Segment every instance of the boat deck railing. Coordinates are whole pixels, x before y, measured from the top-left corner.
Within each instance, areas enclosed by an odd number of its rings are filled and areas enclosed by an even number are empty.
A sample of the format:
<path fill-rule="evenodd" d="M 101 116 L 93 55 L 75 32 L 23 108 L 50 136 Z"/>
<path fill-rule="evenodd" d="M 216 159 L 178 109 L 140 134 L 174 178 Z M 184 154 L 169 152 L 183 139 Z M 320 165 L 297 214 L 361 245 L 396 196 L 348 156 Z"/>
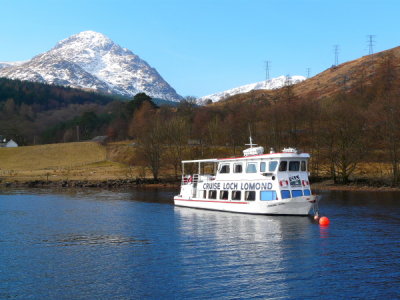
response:
<path fill-rule="evenodd" d="M 190 175 L 186 175 L 182 177 L 182 181 L 181 184 L 184 185 L 201 182 L 207 181 L 211 181 L 215 179 L 215 176 L 206 174 L 194 174 Z"/>

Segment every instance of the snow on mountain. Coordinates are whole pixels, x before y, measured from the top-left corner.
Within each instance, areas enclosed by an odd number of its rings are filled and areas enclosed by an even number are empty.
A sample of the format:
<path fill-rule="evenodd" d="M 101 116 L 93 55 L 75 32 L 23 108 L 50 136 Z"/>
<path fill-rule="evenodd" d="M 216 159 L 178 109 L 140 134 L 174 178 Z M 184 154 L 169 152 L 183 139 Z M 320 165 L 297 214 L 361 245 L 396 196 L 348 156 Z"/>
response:
<path fill-rule="evenodd" d="M 289 83 L 292 84 L 296 84 L 306 79 L 306 77 L 297 75 L 295 76 L 281 76 L 268 80 L 241 86 L 221 92 L 220 92 L 199 98 L 198 101 L 199 103 L 203 103 L 209 99 L 213 102 L 217 102 L 223 99 L 234 95 L 248 92 L 252 90 L 256 90 L 265 89 L 269 90 L 273 89 L 277 89 L 282 87 Z"/>
<path fill-rule="evenodd" d="M 147 63 L 129 50 L 118 45 L 103 34 L 92 31 L 84 31 L 61 41 L 52 49 L 36 56 L 29 61 L 21 64 L 0 63 L 0 77 L 40 82 L 86 89 L 92 89 L 100 92 L 117 94 L 125 96 L 133 96 L 140 92 L 144 92 L 152 97 L 175 101 L 179 101 L 183 98 L 162 78 L 158 72 Z"/>
<path fill-rule="evenodd" d="M 19 61 L 17 62 L 0 62 L 0 69 L 14 66 L 19 65 L 25 62 L 26 61 Z"/>

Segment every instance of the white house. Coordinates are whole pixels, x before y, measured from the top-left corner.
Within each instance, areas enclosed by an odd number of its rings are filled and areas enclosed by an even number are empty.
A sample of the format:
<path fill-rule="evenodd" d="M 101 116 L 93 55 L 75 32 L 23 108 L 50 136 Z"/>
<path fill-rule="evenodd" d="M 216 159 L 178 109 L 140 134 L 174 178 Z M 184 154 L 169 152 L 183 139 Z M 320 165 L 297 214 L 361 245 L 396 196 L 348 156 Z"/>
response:
<path fill-rule="evenodd" d="M 1 136 L 0 137 L 0 147 L 8 147 L 6 148 L 18 147 L 18 144 L 16 142 L 11 139 L 8 142 L 7 139 Z"/>
<path fill-rule="evenodd" d="M 18 147 L 18 144 L 14 141 L 12 139 L 7 142 L 5 147 L 10 147 L 8 148 L 14 147 Z"/>

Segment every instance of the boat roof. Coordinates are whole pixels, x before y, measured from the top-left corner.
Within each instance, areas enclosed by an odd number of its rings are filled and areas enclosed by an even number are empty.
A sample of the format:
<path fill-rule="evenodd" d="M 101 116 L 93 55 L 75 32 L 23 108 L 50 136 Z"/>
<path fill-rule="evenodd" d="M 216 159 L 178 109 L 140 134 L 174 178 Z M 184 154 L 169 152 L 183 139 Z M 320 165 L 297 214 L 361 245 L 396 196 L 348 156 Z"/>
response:
<path fill-rule="evenodd" d="M 219 161 L 219 159 L 202 159 L 198 160 L 186 160 L 182 161 L 183 164 L 188 163 L 215 163 Z"/>
<path fill-rule="evenodd" d="M 295 153 L 281 152 L 279 153 L 270 153 L 266 154 L 254 155 L 240 157 L 224 158 L 208 159 L 192 160 L 188 160 L 182 161 L 183 164 L 188 163 L 217 163 L 222 161 L 239 160 L 245 160 L 264 159 L 262 158 L 269 159 L 288 158 L 292 158 L 307 159 L 311 156 L 307 153 Z"/>

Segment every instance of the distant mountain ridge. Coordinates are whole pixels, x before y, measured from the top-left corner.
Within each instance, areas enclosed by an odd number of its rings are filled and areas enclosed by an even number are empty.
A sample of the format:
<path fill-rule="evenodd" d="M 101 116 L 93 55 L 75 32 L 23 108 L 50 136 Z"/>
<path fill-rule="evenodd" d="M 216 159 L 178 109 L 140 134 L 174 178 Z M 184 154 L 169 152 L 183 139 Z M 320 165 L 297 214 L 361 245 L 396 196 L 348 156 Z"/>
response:
<path fill-rule="evenodd" d="M 38 82 L 92 90 L 104 93 L 116 94 L 129 97 L 143 91 L 151 97 L 175 101 L 179 101 L 183 98 L 162 78 L 160 74 L 145 61 L 140 58 L 131 51 L 118 45 L 101 33 L 90 31 L 84 31 L 61 41 L 52 49 L 36 56 L 27 62 L 18 63 L 0 62 L 0 77 Z"/>
<path fill-rule="evenodd" d="M 198 99 L 199 103 L 206 102 L 209 98 L 213 102 L 217 102 L 221 100 L 235 95 L 249 92 L 253 90 L 259 90 L 264 89 L 268 90 L 277 89 L 282 87 L 286 84 L 290 83 L 291 84 L 296 84 L 303 81 L 307 78 L 303 76 L 295 75 L 297 76 L 280 76 L 272 79 L 245 85 L 234 88 L 221 92 L 215 93 L 210 95 L 204 96 Z"/>

